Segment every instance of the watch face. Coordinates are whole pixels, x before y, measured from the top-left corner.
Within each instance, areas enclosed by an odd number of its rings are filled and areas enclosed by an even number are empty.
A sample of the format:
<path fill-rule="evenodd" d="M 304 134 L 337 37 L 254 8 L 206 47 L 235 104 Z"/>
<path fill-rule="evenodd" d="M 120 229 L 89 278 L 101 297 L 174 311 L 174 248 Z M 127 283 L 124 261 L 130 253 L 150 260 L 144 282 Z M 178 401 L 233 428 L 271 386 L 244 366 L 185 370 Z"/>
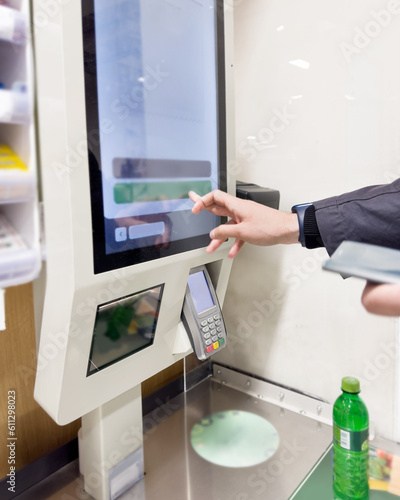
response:
<path fill-rule="evenodd" d="M 299 226 L 299 238 L 298 240 L 302 246 L 307 248 L 312 249 L 324 246 L 318 227 L 315 215 L 315 208 L 313 203 L 297 204 L 292 208 L 292 212 L 297 214 Z"/>
<path fill-rule="evenodd" d="M 297 213 L 298 222 L 299 226 L 299 238 L 298 240 L 304 248 L 306 245 L 304 233 L 304 219 L 305 213 L 307 209 L 311 204 L 300 204 L 292 207 L 292 211 L 293 213 Z"/>

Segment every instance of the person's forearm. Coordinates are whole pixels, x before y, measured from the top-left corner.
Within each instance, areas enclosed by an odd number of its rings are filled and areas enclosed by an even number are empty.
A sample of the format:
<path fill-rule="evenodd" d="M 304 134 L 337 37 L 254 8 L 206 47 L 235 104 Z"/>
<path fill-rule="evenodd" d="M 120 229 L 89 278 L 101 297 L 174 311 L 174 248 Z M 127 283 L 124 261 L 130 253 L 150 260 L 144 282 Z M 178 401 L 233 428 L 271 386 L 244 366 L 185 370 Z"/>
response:
<path fill-rule="evenodd" d="M 363 292 L 362 299 L 362 303 L 366 310 L 371 313 L 376 314 L 390 316 L 400 316 L 400 284 L 376 284 L 368 282 Z"/>
<path fill-rule="evenodd" d="M 285 213 L 285 216 L 282 215 L 283 222 L 281 235 L 279 237 L 279 243 L 284 244 L 293 244 L 299 242 L 299 225 L 297 215 L 294 213 Z"/>

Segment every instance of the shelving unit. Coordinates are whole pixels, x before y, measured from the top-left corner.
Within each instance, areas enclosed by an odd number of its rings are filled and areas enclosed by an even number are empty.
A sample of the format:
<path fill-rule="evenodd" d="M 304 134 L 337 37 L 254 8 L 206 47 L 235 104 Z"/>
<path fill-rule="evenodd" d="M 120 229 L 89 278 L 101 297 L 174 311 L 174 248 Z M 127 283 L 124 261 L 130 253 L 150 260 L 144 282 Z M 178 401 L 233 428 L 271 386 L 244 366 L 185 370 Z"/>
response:
<path fill-rule="evenodd" d="M 37 174 L 34 118 L 34 79 L 32 46 L 29 28 L 30 22 L 30 0 L 0 0 L 0 288 L 4 288 L 32 281 L 38 276 L 41 265 L 41 255 L 39 233 L 39 220 L 37 190 Z M 1 146 L 9 147 L 16 156 L 12 157 L 9 151 Z"/>

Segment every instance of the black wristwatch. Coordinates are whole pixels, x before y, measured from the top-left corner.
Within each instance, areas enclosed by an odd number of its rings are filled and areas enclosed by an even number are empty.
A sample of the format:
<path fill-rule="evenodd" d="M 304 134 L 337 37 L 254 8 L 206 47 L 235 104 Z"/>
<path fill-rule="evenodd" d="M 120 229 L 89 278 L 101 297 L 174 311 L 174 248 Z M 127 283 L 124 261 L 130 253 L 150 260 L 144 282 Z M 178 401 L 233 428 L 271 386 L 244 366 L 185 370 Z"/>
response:
<path fill-rule="evenodd" d="M 307 209 L 308 208 L 314 204 L 312 203 L 303 203 L 305 204 L 300 204 L 293 206 L 291 210 L 292 212 L 297 214 L 299 226 L 299 238 L 298 240 L 304 248 L 306 245 L 304 230 L 304 219 L 305 213 Z"/>

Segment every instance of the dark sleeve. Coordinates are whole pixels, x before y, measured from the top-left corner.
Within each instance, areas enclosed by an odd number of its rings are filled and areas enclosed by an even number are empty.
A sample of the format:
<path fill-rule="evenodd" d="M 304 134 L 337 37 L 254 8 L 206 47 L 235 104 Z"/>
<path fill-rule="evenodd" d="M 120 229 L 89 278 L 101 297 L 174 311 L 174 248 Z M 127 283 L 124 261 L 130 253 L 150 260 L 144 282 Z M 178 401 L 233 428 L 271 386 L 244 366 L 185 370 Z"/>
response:
<path fill-rule="evenodd" d="M 389 184 L 366 187 L 346 194 L 314 202 L 315 212 L 315 218 L 322 243 L 326 248 L 330 256 L 343 241 L 348 240 L 375 244 L 400 250 L 400 178 Z"/>

